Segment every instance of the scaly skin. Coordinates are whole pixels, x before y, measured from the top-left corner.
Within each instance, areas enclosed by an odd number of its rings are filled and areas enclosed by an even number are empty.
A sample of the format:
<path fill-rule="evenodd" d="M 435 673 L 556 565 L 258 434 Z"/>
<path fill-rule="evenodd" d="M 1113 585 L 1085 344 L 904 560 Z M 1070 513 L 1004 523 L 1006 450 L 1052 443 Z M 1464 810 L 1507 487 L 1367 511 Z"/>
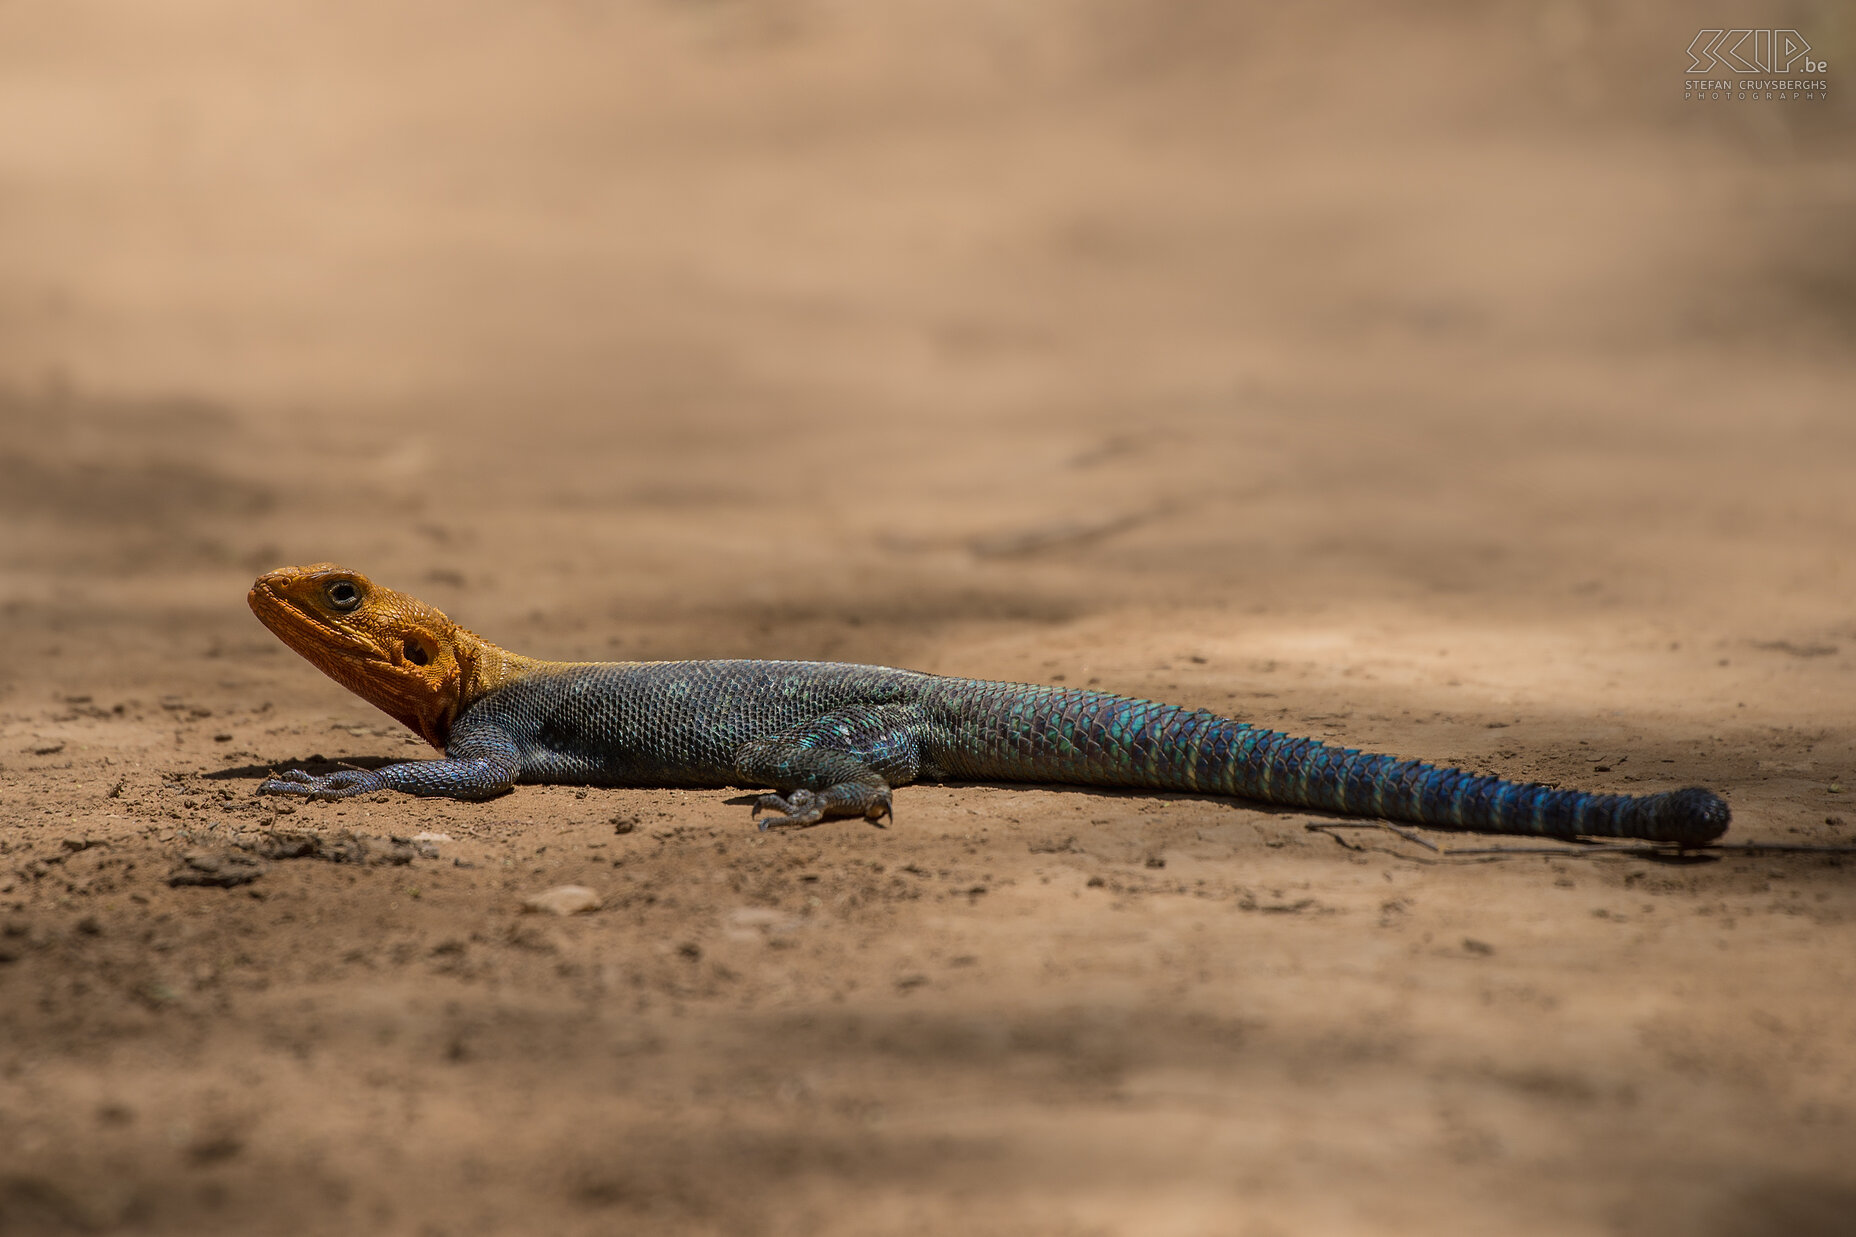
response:
<path fill-rule="evenodd" d="M 1731 814 L 1721 798 L 1699 787 L 1642 796 L 1601 795 L 1518 783 L 1324 745 L 1205 712 L 1093 691 L 936 676 L 889 668 L 826 663 L 758 661 L 571 663 L 541 661 L 505 652 L 417 600 L 327 563 L 276 570 L 257 579 L 248 599 L 259 620 L 317 667 L 445 751 L 445 758 L 318 776 L 295 769 L 261 783 L 260 792 L 336 798 L 386 789 L 464 799 L 489 798 L 520 782 L 595 785 L 775 788 L 755 808 L 779 813 L 764 824 L 807 825 L 839 815 L 879 819 L 891 812 L 891 788 L 921 779 L 1052 782 L 1209 793 L 1435 826 L 1550 836 L 1640 837 L 1688 845 L 1703 845 L 1725 833 Z"/>

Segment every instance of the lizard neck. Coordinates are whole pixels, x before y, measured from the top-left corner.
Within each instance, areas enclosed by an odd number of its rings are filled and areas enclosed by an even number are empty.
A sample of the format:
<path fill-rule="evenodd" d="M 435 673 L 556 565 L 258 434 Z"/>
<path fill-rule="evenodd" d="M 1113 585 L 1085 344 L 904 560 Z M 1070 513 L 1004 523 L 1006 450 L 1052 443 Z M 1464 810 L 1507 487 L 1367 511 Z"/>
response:
<path fill-rule="evenodd" d="M 567 668 L 570 663 L 552 662 L 513 653 L 461 628 L 454 633 L 453 648 L 461 672 L 456 711 L 461 713 L 489 693 L 532 676 Z"/>

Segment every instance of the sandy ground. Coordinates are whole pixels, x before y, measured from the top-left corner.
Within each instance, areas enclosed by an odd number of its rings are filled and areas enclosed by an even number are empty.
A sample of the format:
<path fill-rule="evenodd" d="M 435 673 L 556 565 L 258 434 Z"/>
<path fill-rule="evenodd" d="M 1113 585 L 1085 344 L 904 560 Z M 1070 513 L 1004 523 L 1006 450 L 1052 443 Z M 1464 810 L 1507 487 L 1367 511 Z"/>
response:
<path fill-rule="evenodd" d="M 511 649 L 560 659 L 746 655 L 861 660 L 1151 695 L 1379 750 L 1599 790 L 1714 786 L 1733 803 L 1733 840 L 1827 846 L 1856 840 L 1856 231 L 1848 100 L 1684 104 L 1684 8 L 1321 6 L 1290 16 L 1192 0 L 602 3 L 325 6 L 63 2 L 0 9 L 0 1230 L 8 1234 L 1704 1234 L 1846 1234 L 1856 1223 L 1856 856 L 1804 851 L 1690 859 L 1437 855 L 1384 832 L 1311 832 L 1320 816 L 1186 796 L 949 786 L 900 793 L 895 824 L 758 835 L 738 794 L 529 788 L 480 806 L 392 797 L 299 806 L 251 796 L 266 769 L 420 757 L 423 745 L 288 653 L 244 609 L 250 577 L 277 564 L 335 559 L 423 597 Z M 236 888 L 170 886 L 170 873 L 278 832 L 323 842 Z M 1802 29 L 1842 83 L 1856 43 L 1833 6 L 1750 7 L 1740 21 Z M 569 919 L 521 913 L 525 895 L 568 882 L 598 890 L 605 908 Z"/>

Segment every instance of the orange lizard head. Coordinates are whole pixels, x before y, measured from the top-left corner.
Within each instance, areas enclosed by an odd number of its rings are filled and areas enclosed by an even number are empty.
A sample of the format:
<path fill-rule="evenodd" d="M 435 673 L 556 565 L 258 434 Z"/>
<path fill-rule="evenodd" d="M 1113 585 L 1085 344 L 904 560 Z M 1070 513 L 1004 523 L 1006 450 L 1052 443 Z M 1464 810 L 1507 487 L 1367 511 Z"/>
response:
<path fill-rule="evenodd" d="M 327 563 L 276 569 L 256 579 L 247 600 L 256 617 L 280 639 L 335 680 L 423 736 L 436 747 L 444 748 L 457 713 L 475 696 L 478 664 L 490 646 L 434 608 L 402 593 L 373 584 L 365 575 Z"/>

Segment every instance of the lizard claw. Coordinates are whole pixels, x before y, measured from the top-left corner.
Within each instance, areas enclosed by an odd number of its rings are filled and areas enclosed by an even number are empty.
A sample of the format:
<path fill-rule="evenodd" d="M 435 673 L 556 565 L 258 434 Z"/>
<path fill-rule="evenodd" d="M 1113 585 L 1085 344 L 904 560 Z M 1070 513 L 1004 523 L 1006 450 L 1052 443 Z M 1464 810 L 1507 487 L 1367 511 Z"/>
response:
<path fill-rule="evenodd" d="M 384 783 L 377 774 L 366 770 L 341 770 L 319 777 L 299 769 L 287 769 L 263 781 L 257 788 L 256 794 L 299 795 L 314 799 L 335 799 L 348 797 L 383 788 Z"/>
<path fill-rule="evenodd" d="M 866 820 L 872 823 L 878 823 L 886 818 L 893 824 L 894 820 L 892 793 L 885 788 L 878 796 L 874 796 L 870 804 L 866 807 L 864 815 Z"/>

